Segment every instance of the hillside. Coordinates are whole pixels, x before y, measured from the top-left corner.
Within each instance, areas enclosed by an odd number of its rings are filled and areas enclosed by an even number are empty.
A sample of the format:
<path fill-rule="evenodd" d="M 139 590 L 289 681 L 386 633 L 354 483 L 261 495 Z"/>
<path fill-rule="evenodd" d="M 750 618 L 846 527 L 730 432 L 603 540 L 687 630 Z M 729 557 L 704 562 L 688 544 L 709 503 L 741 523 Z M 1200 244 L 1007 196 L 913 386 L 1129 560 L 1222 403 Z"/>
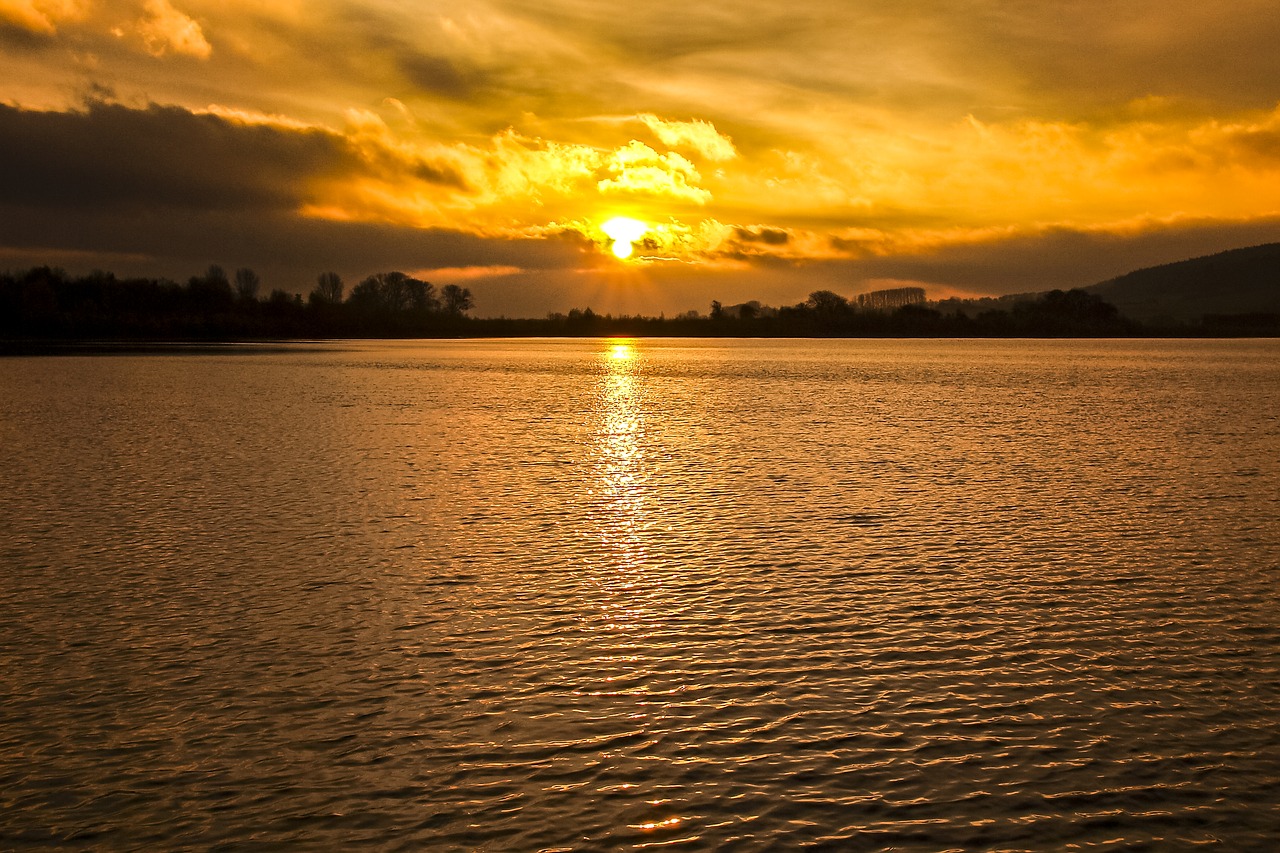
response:
<path fill-rule="evenodd" d="M 1270 243 L 1135 271 L 1083 289 L 1100 296 L 1117 307 L 1125 315 L 1143 322 L 1197 322 L 1206 315 L 1280 314 L 1280 243 Z"/>

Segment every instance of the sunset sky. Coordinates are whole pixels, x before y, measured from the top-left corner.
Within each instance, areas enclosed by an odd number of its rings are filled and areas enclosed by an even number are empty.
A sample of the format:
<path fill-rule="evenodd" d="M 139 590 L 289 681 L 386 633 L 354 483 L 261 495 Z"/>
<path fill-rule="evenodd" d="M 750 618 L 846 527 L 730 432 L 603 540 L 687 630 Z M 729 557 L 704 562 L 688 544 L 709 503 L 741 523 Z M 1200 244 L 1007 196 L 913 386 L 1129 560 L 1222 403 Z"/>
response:
<path fill-rule="evenodd" d="M 477 315 L 537 316 L 576 307 L 657 315 L 752 299 L 788 305 L 823 287 L 847 295 L 890 286 L 923 285 L 931 296 L 994 294 L 1087 285 L 1132 269 L 1280 238 L 1280 7 L 1272 0 L 1113 0 L 1108 3 L 1050 0 L 741 0 L 733 4 L 599 0 L 275 0 L 0 0 L 0 270 L 43 264 L 183 279 L 213 264 L 257 269 L 266 287 L 309 292 L 318 273 L 333 269 L 351 285 L 371 272 L 396 269 L 473 289 Z M 602 225 L 621 215 L 647 227 L 627 259 L 617 258 Z"/>

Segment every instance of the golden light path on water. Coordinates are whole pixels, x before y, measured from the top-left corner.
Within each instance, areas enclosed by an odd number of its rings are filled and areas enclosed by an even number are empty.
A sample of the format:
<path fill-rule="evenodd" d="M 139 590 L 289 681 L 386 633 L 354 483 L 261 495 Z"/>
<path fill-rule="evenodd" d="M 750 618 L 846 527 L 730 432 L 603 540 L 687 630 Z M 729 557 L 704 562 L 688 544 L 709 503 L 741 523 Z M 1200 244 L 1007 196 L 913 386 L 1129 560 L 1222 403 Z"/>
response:
<path fill-rule="evenodd" d="M 631 342 L 611 343 L 602 358 L 606 372 L 602 380 L 600 422 L 597 434 L 597 452 L 602 494 L 606 497 L 607 516 L 602 527 L 602 544 L 607 552 L 616 556 L 619 570 L 624 576 L 636 570 L 642 563 L 645 555 L 642 531 L 649 494 L 643 480 L 644 457 L 641 442 L 644 432 L 644 415 L 640 406 L 640 380 L 634 373 L 640 354 Z"/>
<path fill-rule="evenodd" d="M 640 652 L 648 641 L 644 630 L 660 615 L 648 611 L 654 584 L 659 583 L 656 573 L 647 571 L 651 561 L 647 541 L 653 534 L 649 516 L 650 505 L 660 497 L 653 494 L 648 475 L 644 447 L 646 424 L 644 379 L 640 370 L 642 356 L 638 342 L 627 339 L 609 340 L 599 356 L 602 370 L 595 451 L 601 500 L 597 521 L 600 551 L 609 558 L 600 565 L 601 606 L 612 610 L 604 621 L 613 647 L 625 653 L 612 659 L 613 665 L 630 664 L 625 675 L 605 678 L 605 691 L 613 690 L 615 681 L 630 681 L 644 670 Z M 682 823 L 682 818 L 675 815 L 629 824 L 630 828 L 646 834 L 673 830 Z M 667 802 L 665 797 L 646 801 L 657 810 Z M 636 719 L 647 716 L 637 706 Z"/>

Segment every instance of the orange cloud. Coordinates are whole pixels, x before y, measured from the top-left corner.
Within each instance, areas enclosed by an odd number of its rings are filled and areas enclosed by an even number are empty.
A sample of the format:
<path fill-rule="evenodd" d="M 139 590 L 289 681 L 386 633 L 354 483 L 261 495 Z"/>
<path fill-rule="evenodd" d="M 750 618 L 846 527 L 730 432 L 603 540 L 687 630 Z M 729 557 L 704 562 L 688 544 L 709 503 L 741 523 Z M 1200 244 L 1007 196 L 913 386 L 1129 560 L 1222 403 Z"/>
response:
<path fill-rule="evenodd" d="M 447 284 L 507 277 L 525 272 L 522 268 L 508 265 L 449 267 L 421 269 L 410 273 L 416 277 L 442 284 Z"/>
<path fill-rule="evenodd" d="M 685 147 L 693 150 L 706 159 L 717 163 L 734 159 L 738 153 L 731 139 L 719 133 L 711 122 L 696 119 L 689 121 L 669 121 L 663 120 L 652 114 L 643 114 L 638 117 L 658 138 L 663 144 L 672 147 Z"/>
<path fill-rule="evenodd" d="M 54 35 L 60 22 L 80 19 L 84 13 L 84 3 L 77 0 L 0 0 L 0 19 L 18 27 L 37 34 Z"/>
<path fill-rule="evenodd" d="M 629 144 L 615 150 L 604 165 L 609 176 L 598 181 L 597 186 L 602 193 L 629 193 L 670 198 L 674 200 L 705 204 L 711 200 L 711 192 L 696 185 L 702 178 L 691 162 L 676 152 L 661 154 L 639 141 L 632 140 Z"/>
<path fill-rule="evenodd" d="M 199 23 L 173 6 L 168 0 L 148 0 L 145 4 L 145 16 L 138 21 L 137 28 L 149 53 L 157 57 L 172 53 L 206 59 L 211 55 L 212 47 L 206 39 Z"/>

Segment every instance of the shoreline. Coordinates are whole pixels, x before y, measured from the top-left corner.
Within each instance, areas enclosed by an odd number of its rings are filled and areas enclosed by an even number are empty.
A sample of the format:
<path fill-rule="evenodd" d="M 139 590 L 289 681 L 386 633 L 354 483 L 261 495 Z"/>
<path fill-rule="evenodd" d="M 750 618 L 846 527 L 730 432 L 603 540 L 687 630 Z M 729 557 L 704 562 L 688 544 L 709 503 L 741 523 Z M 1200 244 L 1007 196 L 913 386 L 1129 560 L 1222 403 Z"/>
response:
<path fill-rule="evenodd" d="M 1280 334 L 1235 334 L 1178 332 L 1139 334 L 1057 335 L 924 335 L 918 334 L 842 335 L 664 334 L 601 330 L 571 334 L 501 334 L 341 337 L 217 338 L 140 338 L 132 339 L 88 338 L 66 339 L 54 338 L 0 339 L 0 358 L 43 355 L 180 353 L 201 354 L 247 354 L 275 351 L 284 345 L 295 351 L 318 350 L 332 351 L 333 345 L 346 343 L 354 345 L 371 342 L 539 340 L 634 339 L 670 340 L 872 340 L 900 341 L 917 340 L 940 341 L 1053 341 L 1108 340 L 1112 341 L 1181 340 L 1278 340 Z"/>

